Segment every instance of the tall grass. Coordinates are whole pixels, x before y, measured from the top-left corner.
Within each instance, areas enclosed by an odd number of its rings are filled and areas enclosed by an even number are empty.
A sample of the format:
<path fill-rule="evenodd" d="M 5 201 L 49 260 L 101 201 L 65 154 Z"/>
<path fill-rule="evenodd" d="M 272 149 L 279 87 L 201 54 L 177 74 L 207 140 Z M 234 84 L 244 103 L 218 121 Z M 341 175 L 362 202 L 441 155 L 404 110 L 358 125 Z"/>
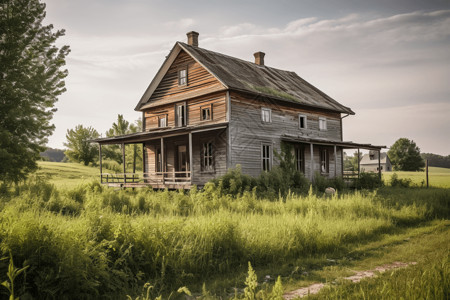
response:
<path fill-rule="evenodd" d="M 237 269 L 245 269 L 249 261 L 256 266 L 287 263 L 292 260 L 318 254 L 331 254 L 346 249 L 350 244 L 373 240 L 378 234 L 388 232 L 400 225 L 412 225 L 439 216 L 448 216 L 449 192 L 429 190 L 416 197 L 416 191 L 403 190 L 400 202 L 392 199 L 401 192 L 389 193 L 389 188 L 373 192 L 343 194 L 332 197 L 320 197 L 312 193 L 304 196 L 289 194 L 274 201 L 257 198 L 254 192 L 246 191 L 234 197 L 223 195 L 209 186 L 204 191 L 178 192 L 142 190 L 130 191 L 108 189 L 95 182 L 69 190 L 58 190 L 52 185 L 38 180 L 15 188 L 16 190 L 2 193 L 0 219 L 0 257 L 12 252 L 16 266 L 30 265 L 22 282 L 16 283 L 23 287 L 23 293 L 42 298 L 95 298 L 99 297 L 114 298 L 139 293 L 145 282 L 151 282 L 156 293 L 167 291 L 220 274 L 224 274 Z M 0 261 L 0 281 L 4 281 L 6 262 Z"/>

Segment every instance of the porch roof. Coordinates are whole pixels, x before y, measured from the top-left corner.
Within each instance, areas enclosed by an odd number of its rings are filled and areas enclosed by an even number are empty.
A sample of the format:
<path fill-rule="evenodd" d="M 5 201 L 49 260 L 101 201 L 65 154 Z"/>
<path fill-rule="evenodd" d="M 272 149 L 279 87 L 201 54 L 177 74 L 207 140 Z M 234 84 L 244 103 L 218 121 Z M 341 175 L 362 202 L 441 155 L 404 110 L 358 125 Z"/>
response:
<path fill-rule="evenodd" d="M 165 129 L 156 128 L 148 131 L 142 132 L 133 133 L 124 135 L 109 137 L 101 138 L 90 140 L 90 142 L 95 142 L 101 144 L 127 144 L 140 143 L 146 141 L 163 137 L 167 137 L 181 135 L 191 133 L 195 133 L 205 131 L 214 130 L 227 128 L 229 122 L 222 122 L 220 123 L 211 124 L 205 125 L 198 125 L 182 127 L 170 128 L 163 128 Z"/>
<path fill-rule="evenodd" d="M 342 147 L 348 149 L 355 149 L 359 148 L 371 150 L 381 150 L 382 148 L 386 148 L 386 146 L 382 146 L 369 144 L 355 143 L 351 141 L 339 141 L 323 139 L 299 137 L 299 136 L 286 135 L 282 135 L 282 139 L 283 141 L 294 142 L 309 143 L 323 145 L 334 146 L 334 145 Z"/>

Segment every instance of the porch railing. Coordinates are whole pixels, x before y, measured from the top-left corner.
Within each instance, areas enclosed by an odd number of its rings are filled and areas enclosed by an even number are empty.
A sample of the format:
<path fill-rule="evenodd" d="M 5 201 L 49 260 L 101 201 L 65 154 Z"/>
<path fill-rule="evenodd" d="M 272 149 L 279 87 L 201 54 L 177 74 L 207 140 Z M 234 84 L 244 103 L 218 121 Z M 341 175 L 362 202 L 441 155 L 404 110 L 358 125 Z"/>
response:
<path fill-rule="evenodd" d="M 142 173 L 101 173 L 101 182 L 108 184 L 108 183 L 115 184 L 137 184 L 160 185 L 164 185 L 169 184 L 173 185 L 182 184 L 189 184 L 191 181 L 191 176 L 190 171 L 174 171 L 170 172 L 164 172 Z"/>

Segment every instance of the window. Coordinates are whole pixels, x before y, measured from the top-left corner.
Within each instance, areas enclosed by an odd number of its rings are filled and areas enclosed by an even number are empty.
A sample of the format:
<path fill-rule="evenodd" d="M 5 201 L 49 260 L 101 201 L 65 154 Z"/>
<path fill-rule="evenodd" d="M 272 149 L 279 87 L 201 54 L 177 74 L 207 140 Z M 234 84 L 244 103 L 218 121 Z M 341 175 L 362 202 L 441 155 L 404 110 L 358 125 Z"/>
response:
<path fill-rule="evenodd" d="M 299 115 L 299 128 L 302 129 L 306 129 L 307 127 L 307 117 L 304 115 Z"/>
<path fill-rule="evenodd" d="M 305 169 L 304 152 L 304 148 L 302 147 L 297 147 L 296 150 L 296 166 L 297 170 L 303 173 L 305 173 Z"/>
<path fill-rule="evenodd" d="M 206 106 L 208 107 L 201 107 L 201 121 L 211 120 L 212 119 L 211 114 L 211 106 Z"/>
<path fill-rule="evenodd" d="M 158 116 L 158 127 L 166 127 L 167 125 L 167 115 L 162 115 Z"/>
<path fill-rule="evenodd" d="M 156 168 L 156 172 L 161 172 L 163 171 L 162 166 L 162 159 L 161 148 L 157 148 L 155 154 Z"/>
<path fill-rule="evenodd" d="M 327 119 L 322 117 L 320 117 L 319 120 L 319 130 L 323 131 L 327 130 Z"/>
<path fill-rule="evenodd" d="M 186 105 L 184 104 L 178 104 L 180 105 L 176 105 L 176 126 L 180 127 L 182 126 L 186 126 Z"/>
<path fill-rule="evenodd" d="M 271 109 L 267 108 L 262 108 L 261 111 L 262 122 L 269 123 L 271 123 L 272 122 L 271 117 Z"/>
<path fill-rule="evenodd" d="M 262 147 L 262 170 L 265 171 L 270 171 L 271 169 L 272 159 L 271 155 L 272 149 L 271 145 L 263 144 Z"/>
<path fill-rule="evenodd" d="M 183 70 L 179 70 L 178 75 L 178 83 L 180 86 L 183 85 L 187 85 L 187 69 L 181 69 Z"/>
<path fill-rule="evenodd" d="M 212 142 L 202 143 L 202 171 L 213 171 L 213 147 Z"/>
<path fill-rule="evenodd" d="M 325 174 L 329 173 L 329 161 L 328 150 L 326 149 L 320 149 L 320 153 L 321 169 L 321 173 L 325 173 Z"/>

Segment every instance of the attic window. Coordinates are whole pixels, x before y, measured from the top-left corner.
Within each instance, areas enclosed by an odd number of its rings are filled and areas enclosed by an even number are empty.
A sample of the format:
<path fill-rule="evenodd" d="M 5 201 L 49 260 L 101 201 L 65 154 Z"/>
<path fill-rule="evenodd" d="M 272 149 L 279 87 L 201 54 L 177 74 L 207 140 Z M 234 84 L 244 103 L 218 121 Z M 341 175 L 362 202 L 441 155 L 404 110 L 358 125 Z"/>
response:
<path fill-rule="evenodd" d="M 179 69 L 178 76 L 178 83 L 180 86 L 185 85 L 187 85 L 187 69 L 181 69 L 180 71 Z"/>

